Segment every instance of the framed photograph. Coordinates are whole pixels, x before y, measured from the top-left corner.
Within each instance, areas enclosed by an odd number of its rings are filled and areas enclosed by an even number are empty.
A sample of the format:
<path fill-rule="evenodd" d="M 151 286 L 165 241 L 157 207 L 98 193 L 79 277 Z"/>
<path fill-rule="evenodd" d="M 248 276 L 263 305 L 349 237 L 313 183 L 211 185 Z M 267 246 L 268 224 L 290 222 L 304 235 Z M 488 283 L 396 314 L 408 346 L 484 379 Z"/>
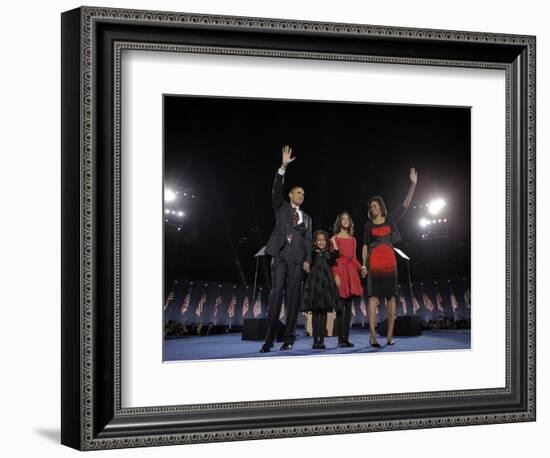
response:
<path fill-rule="evenodd" d="M 83 7 L 62 13 L 62 444 L 84 450 L 438 427 L 535 420 L 535 37 L 530 36 Z"/>

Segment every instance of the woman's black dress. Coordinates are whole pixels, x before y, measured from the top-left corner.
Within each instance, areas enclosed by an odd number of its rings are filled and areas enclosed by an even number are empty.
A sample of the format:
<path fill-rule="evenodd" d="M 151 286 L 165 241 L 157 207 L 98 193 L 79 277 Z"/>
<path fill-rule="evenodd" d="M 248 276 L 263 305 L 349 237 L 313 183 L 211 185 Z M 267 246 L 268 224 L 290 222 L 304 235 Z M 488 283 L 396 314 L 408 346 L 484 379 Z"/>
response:
<path fill-rule="evenodd" d="M 331 311 L 339 308 L 340 302 L 335 281 L 332 274 L 331 267 L 336 259 L 339 255 L 338 251 L 334 251 L 324 250 L 321 252 L 314 250 L 312 254 L 312 266 L 309 274 L 305 282 L 303 293 L 303 298 L 301 311 Z"/>
<path fill-rule="evenodd" d="M 398 296 L 398 287 L 397 262 L 393 247 L 395 243 L 401 239 L 396 223 L 401 218 L 407 209 L 401 205 L 393 212 L 386 217 L 384 223 L 377 224 L 370 220 L 365 224 L 364 233 L 364 243 L 368 248 L 368 260 L 367 293 L 367 297 L 385 297 Z"/>

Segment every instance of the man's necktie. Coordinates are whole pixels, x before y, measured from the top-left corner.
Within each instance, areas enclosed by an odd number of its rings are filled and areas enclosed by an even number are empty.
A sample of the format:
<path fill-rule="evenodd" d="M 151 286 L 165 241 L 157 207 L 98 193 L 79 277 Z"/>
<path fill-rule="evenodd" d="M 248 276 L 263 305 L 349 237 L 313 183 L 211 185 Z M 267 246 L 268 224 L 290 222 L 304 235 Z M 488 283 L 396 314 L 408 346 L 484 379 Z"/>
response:
<path fill-rule="evenodd" d="M 297 212 L 296 208 L 293 208 L 293 212 L 292 217 L 293 225 L 294 227 L 298 225 L 299 217 L 298 213 Z"/>

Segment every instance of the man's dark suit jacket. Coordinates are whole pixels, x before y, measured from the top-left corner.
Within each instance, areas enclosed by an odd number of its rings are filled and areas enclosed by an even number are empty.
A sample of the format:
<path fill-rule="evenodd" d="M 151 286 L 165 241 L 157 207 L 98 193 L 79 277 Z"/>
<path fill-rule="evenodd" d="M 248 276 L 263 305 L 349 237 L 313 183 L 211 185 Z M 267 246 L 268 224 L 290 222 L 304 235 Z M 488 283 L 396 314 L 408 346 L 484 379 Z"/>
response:
<path fill-rule="evenodd" d="M 292 218 L 293 209 L 289 201 L 286 200 L 283 194 L 284 176 L 276 172 L 272 190 L 272 201 L 276 219 L 275 227 L 268 241 L 266 248 L 266 253 L 272 256 L 277 256 L 284 247 L 288 236 L 292 233 L 292 240 L 291 244 L 299 243 L 301 246 L 293 246 L 293 253 L 299 253 L 299 259 L 295 259 L 298 263 L 307 261 L 311 264 L 312 241 L 312 222 L 311 217 L 300 208 L 303 216 L 303 220 L 306 229 L 304 237 L 298 236 L 294 228 Z"/>

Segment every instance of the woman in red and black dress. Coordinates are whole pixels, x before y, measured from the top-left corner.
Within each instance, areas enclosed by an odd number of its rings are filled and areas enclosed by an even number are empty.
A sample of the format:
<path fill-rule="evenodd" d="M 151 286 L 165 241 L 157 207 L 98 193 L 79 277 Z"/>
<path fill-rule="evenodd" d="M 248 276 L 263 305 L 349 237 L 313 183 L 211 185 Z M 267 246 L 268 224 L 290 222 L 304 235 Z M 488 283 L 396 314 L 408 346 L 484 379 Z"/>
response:
<path fill-rule="evenodd" d="M 361 264 L 358 260 L 356 255 L 357 245 L 354 235 L 354 226 L 351 217 L 346 211 L 337 216 L 333 229 L 334 235 L 331 240 L 333 250 L 337 250 L 339 254 L 332 268 L 332 272 L 338 289 L 340 300 L 336 307 L 336 325 L 338 332 L 338 347 L 352 347 L 355 345 L 349 341 L 349 336 L 352 314 L 352 301 L 354 297 L 362 297 L 363 290 L 359 273 L 361 269 Z"/>
<path fill-rule="evenodd" d="M 367 278 L 368 315 L 370 338 L 370 344 L 375 347 L 379 347 L 375 332 L 376 298 L 385 296 L 387 307 L 387 345 L 393 345 L 394 322 L 396 314 L 396 298 L 398 294 L 397 264 L 393 245 L 402 239 L 396 224 L 403 215 L 409 206 L 417 183 L 417 174 L 415 169 L 411 167 L 409 177 L 411 182 L 409 191 L 403 203 L 396 209 L 388 215 L 383 199 L 379 196 L 372 197 L 368 202 L 368 215 L 369 221 L 365 224 L 364 233 L 364 242 L 362 252 L 363 264 L 361 270 L 362 276 Z"/>

